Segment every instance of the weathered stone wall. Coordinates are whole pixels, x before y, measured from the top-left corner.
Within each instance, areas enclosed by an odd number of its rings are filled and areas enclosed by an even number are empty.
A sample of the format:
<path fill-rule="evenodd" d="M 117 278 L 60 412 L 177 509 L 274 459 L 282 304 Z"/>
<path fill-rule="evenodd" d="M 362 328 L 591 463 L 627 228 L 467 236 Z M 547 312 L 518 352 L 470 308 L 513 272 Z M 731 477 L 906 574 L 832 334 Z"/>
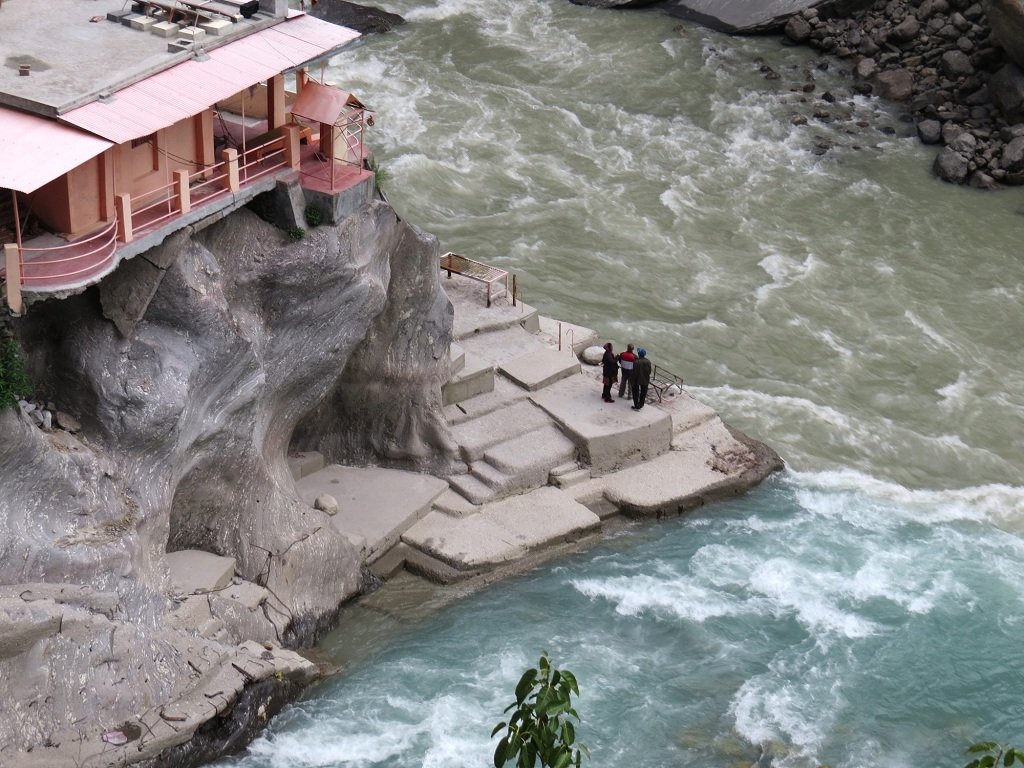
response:
<path fill-rule="evenodd" d="M 451 448 L 441 413 L 440 388 L 447 372 L 452 310 L 438 282 L 436 240 L 399 221 L 388 205 L 374 202 L 336 227 L 314 228 L 299 242 L 244 209 L 196 235 L 181 234 L 124 265 L 96 288 L 71 299 L 36 304 L 16 325 L 37 393 L 82 423 L 79 433 L 43 432 L 12 408 L 0 414 L 0 586 L 15 585 L 0 606 L 0 673 L 9 686 L 0 701 L 0 765 L 16 764 L 11 755 L 70 729 L 94 734 L 189 688 L 196 674 L 227 653 L 225 645 L 174 628 L 166 552 L 197 548 L 236 559 L 238 575 L 267 589 L 287 618 L 283 640 L 303 644 L 360 586 L 360 557 L 324 514 L 300 503 L 286 462 L 297 424 L 302 442 L 330 447 L 333 460 L 397 461 L 415 465 L 443 463 Z M 25 584 L 85 586 L 102 595 L 98 608 L 86 599 L 70 607 L 49 595 L 31 603 L 20 596 Z M 228 632 L 235 643 L 245 635 L 241 625 Z"/>

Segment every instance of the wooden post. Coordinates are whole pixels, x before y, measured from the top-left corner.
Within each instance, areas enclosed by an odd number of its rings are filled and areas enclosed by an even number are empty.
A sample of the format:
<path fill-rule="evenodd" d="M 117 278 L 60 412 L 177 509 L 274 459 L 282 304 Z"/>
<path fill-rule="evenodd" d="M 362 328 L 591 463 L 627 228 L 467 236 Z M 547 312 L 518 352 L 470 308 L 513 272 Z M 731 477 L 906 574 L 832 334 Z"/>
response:
<path fill-rule="evenodd" d="M 10 311 L 15 315 L 21 315 L 23 311 L 23 305 L 21 292 L 22 272 L 19 246 L 9 243 L 4 245 L 6 272 L 6 287 L 7 301 Z"/>
<path fill-rule="evenodd" d="M 268 131 L 285 125 L 285 79 L 283 74 L 278 74 L 271 77 L 267 82 L 267 97 Z"/>
<path fill-rule="evenodd" d="M 132 208 L 130 193 L 121 193 L 116 196 L 116 207 L 118 223 L 117 228 L 117 235 L 119 240 L 124 243 L 129 243 L 133 241 Z"/>
<path fill-rule="evenodd" d="M 175 187 L 178 203 L 180 213 L 184 215 L 190 212 L 191 206 L 189 180 L 189 174 L 187 170 L 179 169 L 173 172 Z"/>
<path fill-rule="evenodd" d="M 295 170 L 299 170 L 301 165 L 300 146 L 300 129 L 298 125 L 293 124 L 284 127 L 285 158 L 287 165 Z"/>
<path fill-rule="evenodd" d="M 516 276 L 517 275 L 513 274 L 512 279 L 512 303 L 515 307 L 517 303 L 517 281 Z"/>
<path fill-rule="evenodd" d="M 227 148 L 222 151 L 222 158 L 226 165 L 227 175 L 225 180 L 227 188 L 232 192 L 237 192 L 240 188 L 239 173 L 238 152 L 233 148 Z"/>

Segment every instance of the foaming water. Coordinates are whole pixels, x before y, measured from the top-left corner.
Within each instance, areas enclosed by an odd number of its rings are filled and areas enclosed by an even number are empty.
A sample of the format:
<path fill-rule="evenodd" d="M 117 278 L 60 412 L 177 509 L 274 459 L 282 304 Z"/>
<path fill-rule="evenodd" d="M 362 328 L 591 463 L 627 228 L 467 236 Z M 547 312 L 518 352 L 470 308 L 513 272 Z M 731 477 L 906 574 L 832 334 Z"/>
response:
<path fill-rule="evenodd" d="M 381 163 L 393 173 L 389 197 L 408 218 L 439 236 L 442 246 L 514 270 L 528 302 L 621 341 L 642 342 L 655 361 L 679 372 L 732 422 L 767 440 L 800 469 L 849 467 L 921 488 L 1019 481 L 1024 430 L 1024 374 L 1016 363 L 1024 330 L 1024 263 L 1016 255 L 1023 203 L 1020 189 L 987 195 L 942 184 L 930 177 L 931 149 L 921 146 L 897 111 L 869 98 L 842 96 L 851 77 L 842 63 L 827 66 L 804 49 L 782 47 L 773 39 L 728 38 L 656 13 L 606 13 L 556 0 L 524 0 L 499 6 L 480 0 L 423 3 L 397 0 L 386 5 L 411 21 L 392 35 L 371 38 L 335 62 L 333 78 L 369 98 L 381 113 L 372 140 Z M 942 391 L 966 372 L 972 385 L 957 392 L 957 408 Z M 850 431 L 819 419 L 823 406 L 842 413 Z M 831 105 L 818 99 L 827 89 L 841 95 Z M 825 107 L 831 123 L 813 117 Z"/>
<path fill-rule="evenodd" d="M 401 613 L 355 656 L 348 652 L 366 609 L 352 608 L 321 650 L 350 666 L 279 717 L 245 755 L 222 764 L 249 768 L 424 765 L 459 768 L 489 764 L 491 726 L 498 721 L 520 674 L 543 649 L 576 673 L 581 685 L 579 735 L 592 751 L 594 766 L 749 765 L 765 750 L 779 767 L 948 764 L 973 740 L 1014 736 L 1020 676 L 1010 670 L 1024 616 L 1024 543 L 1002 527 L 1004 506 L 1022 504 L 1024 487 L 984 487 L 924 492 L 848 471 L 783 475 L 744 499 L 707 508 L 687 518 L 629 529 L 589 552 L 426 612 Z M 369 606 L 369 613 L 389 614 L 387 601 Z"/>
<path fill-rule="evenodd" d="M 443 247 L 513 270 L 529 301 L 547 314 L 591 326 L 610 339 L 642 343 L 656 362 L 684 374 L 693 393 L 783 453 L 791 470 L 741 500 L 702 509 L 683 519 L 633 528 L 572 559 L 454 601 L 450 589 L 425 596 L 414 583 L 394 584 L 351 609 L 318 651 L 346 668 L 276 719 L 246 755 L 222 764 L 250 768 L 480 767 L 491 763 L 489 735 L 522 672 L 544 650 L 577 673 L 582 689 L 580 734 L 598 766 L 749 765 L 760 757 L 782 768 L 955 764 L 966 744 L 984 737 L 1019 742 L 1018 632 L 1024 624 L 1024 486 L 1024 375 L 1019 364 L 1024 329 L 1024 264 L 1019 256 L 1021 190 L 988 195 L 943 185 L 929 176 L 930 155 L 896 111 L 870 99 L 841 96 L 849 73 L 771 39 L 732 39 L 653 13 L 596 11 L 559 0 L 393 0 L 380 4 L 410 20 L 393 34 L 366 39 L 334 62 L 330 77 L 377 107 L 376 156 L 393 177 L 385 189 L 402 216 L 438 236 Z M 826 88 L 840 94 L 828 120 L 814 118 Z"/>

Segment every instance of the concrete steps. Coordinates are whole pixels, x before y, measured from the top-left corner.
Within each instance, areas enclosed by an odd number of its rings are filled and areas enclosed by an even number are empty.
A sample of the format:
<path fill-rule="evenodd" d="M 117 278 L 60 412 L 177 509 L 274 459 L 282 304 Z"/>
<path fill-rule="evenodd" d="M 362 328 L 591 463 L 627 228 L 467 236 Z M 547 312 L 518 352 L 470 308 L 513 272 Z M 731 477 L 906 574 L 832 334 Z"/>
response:
<path fill-rule="evenodd" d="M 520 436 L 551 422 L 543 410 L 523 399 L 507 408 L 490 411 L 479 418 L 471 419 L 452 427 L 452 434 L 459 446 L 461 458 L 467 463 L 471 464 L 483 458 L 486 451 L 494 446 Z"/>
<path fill-rule="evenodd" d="M 493 364 L 479 357 L 462 352 L 458 370 L 442 388 L 442 401 L 445 406 L 453 405 L 476 396 L 493 390 L 495 381 L 495 368 Z"/>

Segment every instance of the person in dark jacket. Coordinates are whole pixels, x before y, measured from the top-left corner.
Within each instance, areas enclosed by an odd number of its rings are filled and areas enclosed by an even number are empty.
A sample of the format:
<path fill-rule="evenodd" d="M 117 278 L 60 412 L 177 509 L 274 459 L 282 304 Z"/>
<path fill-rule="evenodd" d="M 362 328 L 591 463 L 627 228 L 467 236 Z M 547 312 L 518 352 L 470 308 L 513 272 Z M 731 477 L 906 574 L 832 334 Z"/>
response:
<path fill-rule="evenodd" d="M 637 352 L 638 357 L 634 364 L 633 381 L 633 410 L 641 410 L 646 401 L 652 370 L 652 365 L 644 348 L 640 348 Z"/>
<path fill-rule="evenodd" d="M 607 404 L 615 402 L 611 395 L 611 387 L 617 378 L 618 368 L 618 362 L 614 353 L 612 344 L 609 342 L 604 345 L 604 354 L 602 360 L 603 374 L 602 381 L 603 385 L 602 398 Z"/>

